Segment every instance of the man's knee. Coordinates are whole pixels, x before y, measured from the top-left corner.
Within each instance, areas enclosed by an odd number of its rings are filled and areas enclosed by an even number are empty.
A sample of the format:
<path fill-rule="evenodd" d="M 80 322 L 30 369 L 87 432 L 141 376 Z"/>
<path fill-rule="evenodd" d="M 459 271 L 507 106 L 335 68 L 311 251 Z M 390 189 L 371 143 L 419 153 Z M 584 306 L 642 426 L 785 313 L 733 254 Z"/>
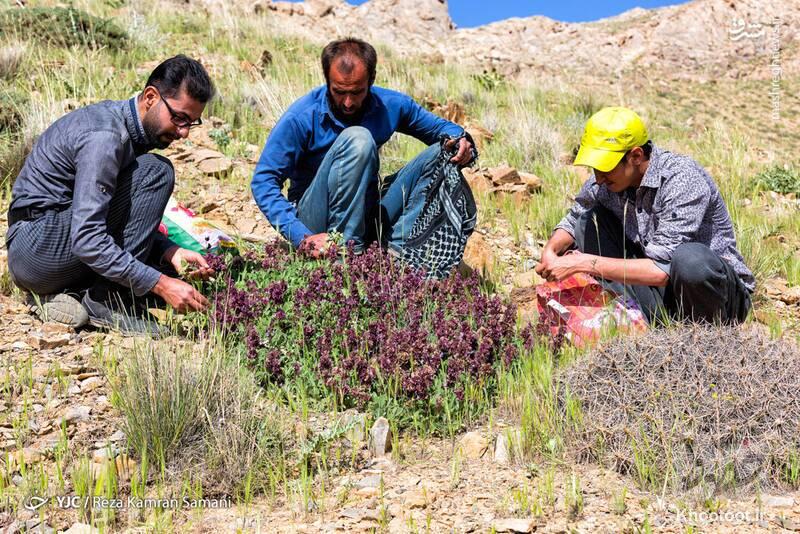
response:
<path fill-rule="evenodd" d="M 337 139 L 343 149 L 356 154 L 362 157 L 367 157 L 377 153 L 377 147 L 373 137 L 369 130 L 360 126 L 351 126 L 343 130 Z"/>
<path fill-rule="evenodd" d="M 597 205 L 579 215 L 573 231 L 575 243 L 578 249 L 582 252 L 605 256 L 617 256 L 608 250 L 604 250 L 604 244 L 617 233 L 622 234 L 621 221 L 608 209 L 603 206 Z M 624 235 L 618 235 L 619 239 L 624 239 Z"/>
<path fill-rule="evenodd" d="M 162 187 L 167 188 L 171 191 L 174 189 L 175 179 L 175 173 L 174 168 L 170 160 L 162 155 L 148 153 L 137 157 L 136 162 L 137 167 L 136 172 L 141 173 L 150 181 Z"/>
<path fill-rule="evenodd" d="M 718 266 L 720 259 L 709 247 L 701 243 L 683 243 L 677 247 L 673 254 L 670 266 L 670 277 L 673 283 L 693 287 L 700 286 L 717 277 Z"/>

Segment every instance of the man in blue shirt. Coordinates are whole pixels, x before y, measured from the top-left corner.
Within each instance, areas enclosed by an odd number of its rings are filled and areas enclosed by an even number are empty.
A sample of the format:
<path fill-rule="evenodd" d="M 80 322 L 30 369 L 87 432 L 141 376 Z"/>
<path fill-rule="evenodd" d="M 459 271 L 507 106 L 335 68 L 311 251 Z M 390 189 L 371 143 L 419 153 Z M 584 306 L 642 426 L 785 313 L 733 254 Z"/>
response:
<path fill-rule="evenodd" d="M 271 224 L 295 247 L 305 246 L 317 257 L 326 247 L 329 232 L 337 231 L 360 252 L 372 238 L 384 239 L 392 249 L 400 249 L 424 203 L 425 195 L 440 150 L 438 142 L 442 134 L 457 139 L 458 150 L 451 161 L 465 166 L 471 158 L 471 145 L 462 128 L 427 111 L 407 95 L 373 85 L 376 73 L 377 55 L 373 47 L 362 40 L 349 38 L 328 43 L 320 57 L 327 84 L 313 90 L 293 103 L 276 124 L 269 137 L 255 170 L 251 186 L 254 199 Z M 385 178 L 382 194 L 378 192 L 379 149 L 396 131 L 413 136 L 430 146 L 396 174 Z M 280 191 L 286 178 L 291 180 L 287 199 Z"/>

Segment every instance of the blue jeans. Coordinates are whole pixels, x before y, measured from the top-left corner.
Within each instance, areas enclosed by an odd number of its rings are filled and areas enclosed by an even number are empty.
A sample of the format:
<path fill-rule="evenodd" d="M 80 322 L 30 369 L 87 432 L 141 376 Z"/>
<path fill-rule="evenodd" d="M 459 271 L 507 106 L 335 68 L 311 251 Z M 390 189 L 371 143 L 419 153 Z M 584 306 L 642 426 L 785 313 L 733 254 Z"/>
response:
<path fill-rule="evenodd" d="M 383 192 L 379 192 L 379 158 L 376 144 L 371 134 L 365 127 L 353 126 L 343 130 L 325 156 L 312 182 L 299 201 L 297 207 L 299 219 L 315 234 L 334 231 L 342 233 L 345 241 L 352 241 L 356 251 L 362 250 L 374 239 L 379 239 L 398 252 L 409 236 L 413 225 L 423 206 L 427 190 L 434 173 L 440 150 L 438 145 L 431 145 L 398 172 L 385 178 Z"/>

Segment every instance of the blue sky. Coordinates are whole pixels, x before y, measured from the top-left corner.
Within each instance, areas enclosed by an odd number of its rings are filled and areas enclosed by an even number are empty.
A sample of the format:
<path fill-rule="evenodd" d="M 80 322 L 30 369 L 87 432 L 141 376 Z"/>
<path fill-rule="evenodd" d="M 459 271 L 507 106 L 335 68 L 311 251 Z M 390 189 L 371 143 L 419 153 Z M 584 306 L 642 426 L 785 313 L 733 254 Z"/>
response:
<path fill-rule="evenodd" d="M 589 21 L 619 14 L 634 7 L 652 8 L 683 3 L 687 0 L 598 0 L 593 2 L 585 0 L 560 0 L 554 1 L 534 0 L 448 0 L 451 17 L 459 27 L 471 27 L 512 17 L 522 17 L 534 15 L 543 15 L 560 21 L 573 22 Z M 368 0 L 346 0 L 352 4 L 361 4 Z"/>

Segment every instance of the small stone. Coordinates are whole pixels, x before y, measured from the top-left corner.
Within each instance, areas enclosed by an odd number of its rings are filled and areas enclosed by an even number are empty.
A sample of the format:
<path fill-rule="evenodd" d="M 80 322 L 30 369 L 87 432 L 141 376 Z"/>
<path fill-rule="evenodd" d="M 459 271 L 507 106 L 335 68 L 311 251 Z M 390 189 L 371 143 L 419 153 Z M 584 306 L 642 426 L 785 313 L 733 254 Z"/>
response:
<path fill-rule="evenodd" d="M 471 190 L 476 193 L 488 193 L 493 188 L 493 184 L 490 178 L 489 178 L 481 171 L 469 168 L 464 168 L 462 172 Z"/>
<path fill-rule="evenodd" d="M 117 475 L 121 480 L 129 480 L 138 467 L 137 462 L 132 459 L 126 454 L 118 454 L 115 459 L 115 464 Z"/>
<path fill-rule="evenodd" d="M 66 409 L 64 414 L 62 420 L 68 424 L 72 424 L 80 421 L 84 421 L 88 420 L 90 416 L 91 408 L 87 406 L 73 406 Z"/>
<path fill-rule="evenodd" d="M 478 432 L 472 431 L 465 434 L 461 439 L 459 443 L 459 447 L 465 458 L 472 459 L 477 459 L 481 458 L 488 448 L 488 440 Z"/>
<path fill-rule="evenodd" d="M 540 284 L 546 282 L 536 271 L 532 269 L 530 270 L 519 274 L 514 277 L 514 286 L 518 288 L 523 288 L 534 287 Z"/>
<path fill-rule="evenodd" d="M 436 500 L 436 495 L 423 488 L 410 491 L 404 496 L 404 505 L 410 509 L 425 508 Z"/>
<path fill-rule="evenodd" d="M 75 523 L 67 530 L 62 534 L 99 534 L 99 529 L 95 528 L 90 525 L 82 523 Z"/>
<path fill-rule="evenodd" d="M 42 325 L 41 329 L 42 333 L 46 336 L 52 336 L 64 334 L 70 334 L 74 333 L 74 329 L 69 326 L 60 323 L 54 322 L 47 322 Z"/>
<path fill-rule="evenodd" d="M 498 434 L 495 442 L 494 457 L 494 461 L 499 464 L 504 465 L 510 463 L 513 458 L 522 456 L 522 436 L 519 429 L 507 429 Z"/>
<path fill-rule="evenodd" d="M 32 347 L 23 341 L 17 341 L 11 344 L 11 348 L 15 350 L 28 350 Z"/>
<path fill-rule="evenodd" d="M 210 158 L 199 162 L 198 167 L 203 174 L 211 175 L 226 174 L 233 166 L 233 161 L 226 157 L 222 157 L 218 158 Z"/>
<path fill-rule="evenodd" d="M 366 487 L 358 489 L 355 493 L 360 497 L 367 498 L 377 496 L 379 492 L 378 488 L 372 487 Z"/>
<path fill-rule="evenodd" d="M 121 430 L 117 430 L 108 438 L 108 442 L 109 441 L 115 442 L 124 441 L 126 437 L 124 432 Z"/>
<path fill-rule="evenodd" d="M 533 531 L 535 524 L 534 519 L 525 519 L 509 518 L 505 519 L 495 520 L 493 526 L 495 531 L 499 533 L 507 532 L 514 533 L 521 533 L 526 534 Z"/>
<path fill-rule="evenodd" d="M 103 379 L 97 376 L 87 378 L 80 383 L 80 391 L 84 393 L 90 392 L 102 386 L 103 384 Z"/>
<path fill-rule="evenodd" d="M 339 517 L 342 517 L 354 520 L 355 521 L 361 521 L 365 514 L 365 510 L 362 508 L 346 508 L 340 511 Z"/>
<path fill-rule="evenodd" d="M 373 424 L 370 430 L 369 450 L 373 457 L 377 457 L 384 456 L 392 450 L 392 433 L 389 422 L 386 418 L 380 416 Z"/>
<path fill-rule="evenodd" d="M 517 170 L 507 165 L 503 165 L 487 169 L 491 179 L 496 185 L 509 184 L 515 184 L 520 182 L 520 176 Z"/>
<path fill-rule="evenodd" d="M 364 478 L 360 480 L 356 483 L 356 488 L 379 488 L 381 483 L 382 475 L 376 474 Z"/>
<path fill-rule="evenodd" d="M 761 499 L 762 504 L 766 506 L 773 507 L 791 507 L 794 505 L 794 501 L 793 497 L 789 496 L 782 496 L 764 495 Z"/>
<path fill-rule="evenodd" d="M 92 457 L 92 461 L 96 463 L 102 463 L 109 460 L 110 458 L 114 458 L 117 456 L 118 452 L 115 447 L 104 447 L 94 451 Z"/>
<path fill-rule="evenodd" d="M 72 336 L 68 333 L 58 334 L 47 336 L 41 333 L 33 333 L 28 339 L 28 344 L 39 350 L 47 350 L 62 347 L 68 345 Z"/>
<path fill-rule="evenodd" d="M 81 372 L 77 374 L 76 378 L 81 381 L 92 377 L 96 377 L 100 375 L 99 374 L 96 370 L 91 372 Z"/>
<path fill-rule="evenodd" d="M 543 184 L 543 180 L 539 177 L 534 174 L 525 172 L 519 172 L 519 176 L 521 181 L 526 185 L 528 193 L 536 193 L 541 191 Z"/>

